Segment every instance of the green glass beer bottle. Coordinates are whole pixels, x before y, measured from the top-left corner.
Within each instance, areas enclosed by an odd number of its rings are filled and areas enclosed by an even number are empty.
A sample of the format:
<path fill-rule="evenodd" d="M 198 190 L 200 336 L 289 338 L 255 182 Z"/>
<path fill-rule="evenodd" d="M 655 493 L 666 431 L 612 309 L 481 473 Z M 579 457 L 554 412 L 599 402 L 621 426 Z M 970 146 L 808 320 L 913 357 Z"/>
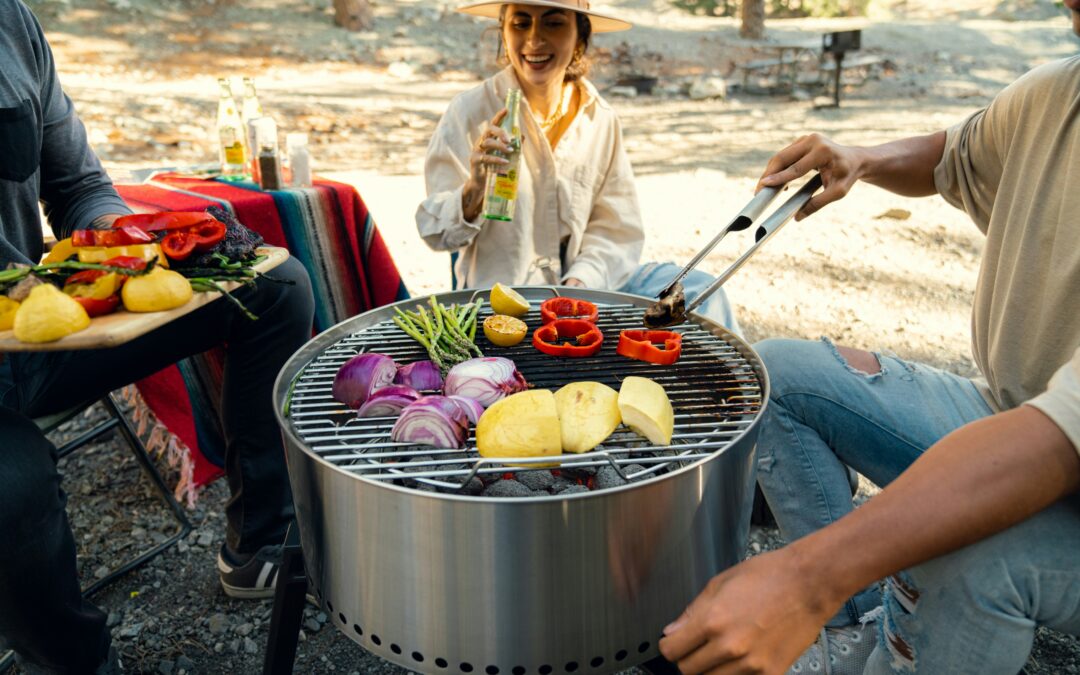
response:
<path fill-rule="evenodd" d="M 507 113 L 500 126 L 510 135 L 510 155 L 495 150 L 492 154 L 508 159 L 508 164 L 489 169 L 486 186 L 483 213 L 484 218 L 503 221 L 512 221 L 517 195 L 521 149 L 521 134 L 519 120 L 519 111 L 521 95 L 520 89 L 510 88 L 507 93 L 506 102 Z"/>

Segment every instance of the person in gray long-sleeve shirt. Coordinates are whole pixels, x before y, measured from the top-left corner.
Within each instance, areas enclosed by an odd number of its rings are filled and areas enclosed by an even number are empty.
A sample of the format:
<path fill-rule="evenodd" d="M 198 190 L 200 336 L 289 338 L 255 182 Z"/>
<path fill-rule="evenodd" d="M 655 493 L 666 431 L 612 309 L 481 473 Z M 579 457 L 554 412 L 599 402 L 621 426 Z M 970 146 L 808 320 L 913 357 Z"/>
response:
<path fill-rule="evenodd" d="M 0 650 L 11 647 L 30 673 L 121 673 L 117 651 L 112 647 L 104 613 L 81 596 L 76 568 L 74 540 L 67 518 L 54 447 L 31 420 L 89 402 L 184 358 L 224 343 L 226 352 L 222 418 L 225 441 L 225 465 L 231 496 L 225 507 L 228 530 L 217 563 L 223 592 L 238 598 L 272 597 L 280 562 L 282 540 L 294 513 L 281 439 L 270 401 L 274 377 L 287 359 L 310 338 L 314 306 L 308 274 L 294 258 L 276 268 L 273 275 L 289 284 L 259 282 L 234 294 L 261 319 L 251 322 L 227 302 L 212 302 L 148 334 L 115 348 L 78 352 L 0 353 Z M 87 142 L 85 129 L 60 85 L 50 48 L 37 20 L 21 0 L 0 0 L 0 264 L 38 262 L 44 250 L 39 201 L 58 240 L 92 224 L 106 224 L 129 212 Z"/>

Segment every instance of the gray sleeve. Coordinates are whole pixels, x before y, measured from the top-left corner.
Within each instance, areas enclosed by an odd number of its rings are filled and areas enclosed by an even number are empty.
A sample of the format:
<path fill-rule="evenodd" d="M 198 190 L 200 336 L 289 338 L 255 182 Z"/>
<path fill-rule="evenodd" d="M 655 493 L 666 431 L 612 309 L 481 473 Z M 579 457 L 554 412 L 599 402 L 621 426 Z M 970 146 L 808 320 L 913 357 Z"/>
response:
<path fill-rule="evenodd" d="M 69 97 L 63 92 L 56 71 L 51 50 L 36 19 L 30 15 L 41 48 L 38 52 L 43 128 L 40 164 L 40 196 L 46 216 L 58 240 L 69 236 L 72 230 L 89 225 L 94 219 L 107 214 L 126 214 L 131 212 L 116 192 L 111 181 L 88 144 L 85 129 Z"/>

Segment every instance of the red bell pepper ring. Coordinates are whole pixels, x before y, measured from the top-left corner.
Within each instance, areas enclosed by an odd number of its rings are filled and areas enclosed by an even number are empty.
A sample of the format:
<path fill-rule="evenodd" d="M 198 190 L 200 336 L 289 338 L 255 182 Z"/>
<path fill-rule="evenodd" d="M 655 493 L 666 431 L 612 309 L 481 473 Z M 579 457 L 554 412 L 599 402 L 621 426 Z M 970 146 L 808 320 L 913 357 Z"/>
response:
<path fill-rule="evenodd" d="M 533 346 L 542 353 L 554 356 L 575 358 L 592 356 L 600 351 L 603 341 L 603 335 L 599 328 L 591 322 L 579 319 L 557 319 L 536 329 L 533 334 Z M 575 344 L 557 342 L 562 338 L 574 338 Z"/>
<path fill-rule="evenodd" d="M 166 230 L 184 229 L 210 222 L 219 222 L 206 212 L 158 212 L 154 213 L 133 214 L 120 217 L 113 223 L 113 227 L 134 226 L 148 233 Z"/>
<path fill-rule="evenodd" d="M 621 331 L 616 351 L 617 354 L 633 359 L 639 360 L 659 365 L 672 365 L 680 358 L 682 346 L 682 335 L 673 331 L 632 329 Z M 663 345 L 663 349 L 659 349 L 656 345 Z"/>
<path fill-rule="evenodd" d="M 79 229 L 72 232 L 71 243 L 74 247 L 87 246 L 100 246 L 107 247 L 149 243 L 153 242 L 153 237 L 145 231 L 135 226 L 122 226 L 103 229 Z"/>
<path fill-rule="evenodd" d="M 184 260 L 196 251 L 206 251 L 224 239 L 226 234 L 226 226 L 219 221 L 210 220 L 185 229 L 179 229 L 171 230 L 161 241 L 162 250 L 168 258 L 175 260 Z"/>
<path fill-rule="evenodd" d="M 543 325 L 559 319 L 577 319 L 595 323 L 598 318 L 598 309 L 596 305 L 588 301 L 565 297 L 555 297 L 547 300 L 542 303 L 540 308 Z"/>

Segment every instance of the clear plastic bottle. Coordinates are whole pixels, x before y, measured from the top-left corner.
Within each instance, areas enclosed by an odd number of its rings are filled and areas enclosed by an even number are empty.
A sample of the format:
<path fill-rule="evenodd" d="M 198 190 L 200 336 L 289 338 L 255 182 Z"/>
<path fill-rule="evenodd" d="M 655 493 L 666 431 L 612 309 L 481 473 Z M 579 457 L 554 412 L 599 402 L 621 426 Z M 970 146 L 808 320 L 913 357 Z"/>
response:
<path fill-rule="evenodd" d="M 236 106 L 229 81 L 225 78 L 219 78 L 219 101 L 216 127 L 218 136 L 219 153 L 222 175 L 225 177 L 238 178 L 242 177 L 247 169 L 244 126 Z"/>
<path fill-rule="evenodd" d="M 483 218 L 504 221 L 513 221 L 519 177 L 518 173 L 521 151 L 521 135 L 519 117 L 521 93 L 520 89 L 512 88 L 507 91 L 506 104 L 507 113 L 500 126 L 509 134 L 511 151 L 508 156 L 498 151 L 491 153 L 499 156 L 503 156 L 510 162 L 506 165 L 490 169 L 487 178 L 483 211 Z"/>
<path fill-rule="evenodd" d="M 308 135 L 304 133 L 288 133 L 286 137 L 286 148 L 291 174 L 290 186 L 304 188 L 312 186 L 312 175 L 310 154 L 308 148 Z"/>

